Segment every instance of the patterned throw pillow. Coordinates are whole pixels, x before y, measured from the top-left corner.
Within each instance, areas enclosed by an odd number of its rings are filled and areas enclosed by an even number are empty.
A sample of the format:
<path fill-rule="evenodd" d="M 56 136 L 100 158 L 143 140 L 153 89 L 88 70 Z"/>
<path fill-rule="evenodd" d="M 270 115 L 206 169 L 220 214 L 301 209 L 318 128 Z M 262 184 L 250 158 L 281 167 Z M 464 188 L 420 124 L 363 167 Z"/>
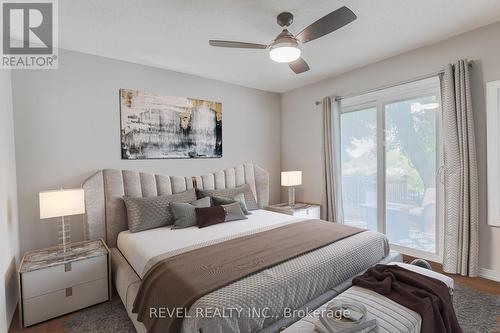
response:
<path fill-rule="evenodd" d="M 205 208 L 211 206 L 211 201 L 209 197 L 204 197 L 206 198 L 199 199 L 190 203 L 171 202 L 171 206 L 172 212 L 175 218 L 174 225 L 171 229 L 179 229 L 193 226 L 197 224 L 195 208 Z"/>
<path fill-rule="evenodd" d="M 155 197 L 142 197 L 134 198 L 126 196 L 123 197 L 127 211 L 127 219 L 129 229 L 132 233 L 160 227 L 172 224 L 174 223 L 174 217 L 170 208 L 170 203 L 175 202 L 183 202 L 188 203 L 196 200 L 196 194 L 194 189 L 192 189 L 178 194 L 157 196 Z"/>
<path fill-rule="evenodd" d="M 248 210 L 255 210 L 259 209 L 257 202 L 249 185 L 245 184 L 235 188 L 222 189 L 210 190 L 202 190 L 198 189 L 197 194 L 198 198 L 201 198 L 209 196 L 212 197 L 216 196 L 219 197 L 233 197 L 241 193 L 243 193 L 245 200 L 246 205 Z"/>
<path fill-rule="evenodd" d="M 198 227 L 202 228 L 213 225 L 230 221 L 247 219 L 243 212 L 239 203 L 236 202 L 231 204 L 225 205 L 216 206 L 205 208 L 196 208 L 195 210 L 197 219 Z"/>
<path fill-rule="evenodd" d="M 243 193 L 241 193 L 237 195 L 232 197 L 221 197 L 215 196 L 211 197 L 212 203 L 215 206 L 230 204 L 236 202 L 240 203 L 241 208 L 243 212 L 246 216 L 251 214 L 248 210 Z"/>

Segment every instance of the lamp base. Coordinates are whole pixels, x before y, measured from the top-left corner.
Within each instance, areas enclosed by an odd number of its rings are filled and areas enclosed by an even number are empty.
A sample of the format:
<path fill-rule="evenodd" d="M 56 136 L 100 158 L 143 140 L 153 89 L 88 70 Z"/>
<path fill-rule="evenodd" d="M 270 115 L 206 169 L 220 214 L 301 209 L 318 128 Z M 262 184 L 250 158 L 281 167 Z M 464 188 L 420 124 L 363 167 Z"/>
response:
<path fill-rule="evenodd" d="M 64 216 L 63 216 L 58 226 L 58 243 L 61 248 L 61 252 L 67 252 L 68 248 L 71 243 L 71 230 L 69 221 L 65 220 Z"/>
<path fill-rule="evenodd" d="M 295 206 L 295 188 L 294 186 L 290 186 L 288 190 L 288 206 L 293 207 Z"/>

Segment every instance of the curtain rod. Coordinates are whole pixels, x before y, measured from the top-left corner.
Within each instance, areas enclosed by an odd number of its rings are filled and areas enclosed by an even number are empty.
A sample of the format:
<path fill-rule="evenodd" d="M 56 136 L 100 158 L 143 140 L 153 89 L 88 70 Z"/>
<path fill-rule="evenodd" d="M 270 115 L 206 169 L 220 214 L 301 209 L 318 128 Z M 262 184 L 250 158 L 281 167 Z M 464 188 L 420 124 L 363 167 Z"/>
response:
<path fill-rule="evenodd" d="M 369 93 L 375 92 L 386 89 L 405 84 L 429 78 L 440 75 L 444 73 L 444 69 L 436 72 L 424 75 L 407 80 L 398 82 L 397 83 L 393 83 L 372 89 L 367 90 L 355 93 L 352 93 L 341 96 L 335 96 L 335 101 L 339 101 L 343 99 L 358 96 Z M 317 101 L 316 100 L 315 105 L 319 105 L 322 104 L 322 101 Z M 468 66 L 472 66 L 472 62 L 469 62 Z"/>

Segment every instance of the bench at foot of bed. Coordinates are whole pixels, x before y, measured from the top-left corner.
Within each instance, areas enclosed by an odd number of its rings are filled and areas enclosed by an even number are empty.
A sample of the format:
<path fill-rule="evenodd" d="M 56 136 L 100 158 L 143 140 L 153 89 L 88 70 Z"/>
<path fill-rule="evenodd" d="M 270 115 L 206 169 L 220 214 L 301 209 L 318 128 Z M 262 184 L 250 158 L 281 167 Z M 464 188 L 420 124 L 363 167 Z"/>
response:
<path fill-rule="evenodd" d="M 333 299 L 348 303 L 354 302 L 363 304 L 366 308 L 366 321 L 376 319 L 377 327 L 368 331 L 370 332 L 393 332 L 416 333 L 420 333 L 422 319 L 419 314 L 393 301 L 388 298 L 373 291 L 363 288 L 357 286 L 353 286 L 337 296 Z M 321 327 L 320 314 L 325 313 L 330 300 L 315 311 L 281 332 L 286 333 L 316 333 L 320 331 L 316 327 Z M 445 275 L 412 265 L 394 262 L 389 264 L 395 264 L 416 272 L 443 281 L 448 287 L 451 295 L 453 293 L 453 279 Z M 324 332 L 328 332 L 325 328 Z"/>

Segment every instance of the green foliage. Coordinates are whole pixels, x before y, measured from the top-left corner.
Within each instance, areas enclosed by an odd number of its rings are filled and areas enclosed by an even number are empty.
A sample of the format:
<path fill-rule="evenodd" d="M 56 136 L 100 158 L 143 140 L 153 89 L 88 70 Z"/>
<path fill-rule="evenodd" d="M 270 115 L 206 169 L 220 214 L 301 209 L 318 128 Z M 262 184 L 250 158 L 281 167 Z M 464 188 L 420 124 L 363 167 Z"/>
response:
<path fill-rule="evenodd" d="M 436 103 L 436 96 L 431 96 L 412 100 L 387 104 L 385 108 L 386 146 L 386 173 L 388 181 L 406 180 L 408 186 L 408 190 L 413 192 L 424 193 L 426 188 L 435 187 L 436 151 L 436 123 L 437 109 L 429 108 L 430 103 Z M 376 148 L 377 132 L 377 113 L 375 107 L 364 110 L 342 114 L 341 153 L 343 171 L 347 175 L 373 176 L 376 172 L 377 152 Z"/>

